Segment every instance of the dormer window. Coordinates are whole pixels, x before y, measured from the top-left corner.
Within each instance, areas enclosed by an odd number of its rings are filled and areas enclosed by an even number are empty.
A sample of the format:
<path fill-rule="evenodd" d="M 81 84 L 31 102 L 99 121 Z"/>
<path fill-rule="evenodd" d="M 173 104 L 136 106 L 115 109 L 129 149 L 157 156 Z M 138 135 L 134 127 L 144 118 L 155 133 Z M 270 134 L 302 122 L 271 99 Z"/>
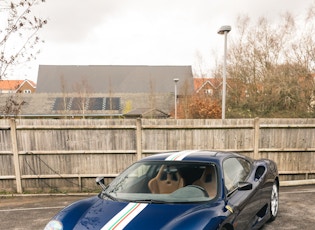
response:
<path fill-rule="evenodd" d="M 213 95 L 213 89 L 205 89 L 204 92 L 205 94 L 209 95 Z"/>

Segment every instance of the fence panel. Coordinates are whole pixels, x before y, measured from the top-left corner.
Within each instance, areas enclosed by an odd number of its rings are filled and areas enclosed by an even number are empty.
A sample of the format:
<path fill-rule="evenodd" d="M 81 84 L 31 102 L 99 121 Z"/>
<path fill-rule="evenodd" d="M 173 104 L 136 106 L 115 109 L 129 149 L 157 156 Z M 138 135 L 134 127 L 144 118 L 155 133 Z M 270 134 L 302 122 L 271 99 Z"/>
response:
<path fill-rule="evenodd" d="M 191 149 L 211 149 L 226 151 L 235 151 L 254 158 L 268 158 L 275 161 L 281 174 L 281 180 L 315 179 L 315 171 L 313 167 L 315 163 L 315 119 L 227 119 L 223 120 L 205 119 L 194 120 L 154 119 L 84 119 L 80 120 L 72 119 L 18 119 L 14 120 L 0 119 L 0 191 L 8 192 L 41 191 L 77 191 L 97 189 L 93 178 L 104 175 L 108 182 L 125 168 L 140 158 L 163 151 Z"/>

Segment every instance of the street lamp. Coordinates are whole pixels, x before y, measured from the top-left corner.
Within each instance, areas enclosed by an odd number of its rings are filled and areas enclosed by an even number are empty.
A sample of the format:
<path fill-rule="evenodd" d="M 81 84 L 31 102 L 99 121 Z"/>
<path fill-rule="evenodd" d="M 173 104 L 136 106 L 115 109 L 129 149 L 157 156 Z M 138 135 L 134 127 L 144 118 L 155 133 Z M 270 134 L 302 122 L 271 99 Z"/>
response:
<path fill-rule="evenodd" d="M 172 79 L 174 80 L 175 86 L 175 119 L 177 119 L 177 82 L 180 80 L 177 78 Z"/>
<path fill-rule="evenodd" d="M 227 44 L 227 35 L 231 30 L 231 26 L 227 25 L 224 25 L 226 26 L 222 26 L 218 31 L 218 34 L 223 35 L 225 36 L 224 47 L 224 56 L 223 73 L 223 79 L 222 96 L 222 119 L 225 119 L 225 114 L 226 96 L 226 62 Z"/>

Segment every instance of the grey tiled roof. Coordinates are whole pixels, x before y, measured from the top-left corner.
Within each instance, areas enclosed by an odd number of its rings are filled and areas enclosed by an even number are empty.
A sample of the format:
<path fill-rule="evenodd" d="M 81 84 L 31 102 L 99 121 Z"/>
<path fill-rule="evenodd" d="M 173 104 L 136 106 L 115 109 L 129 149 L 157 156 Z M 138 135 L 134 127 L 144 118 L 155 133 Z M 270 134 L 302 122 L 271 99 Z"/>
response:
<path fill-rule="evenodd" d="M 39 68 L 36 93 L 43 93 L 79 92 L 78 91 L 84 89 L 90 92 L 97 93 L 167 93 L 174 92 L 174 78 L 179 78 L 178 86 L 179 90 L 184 84 L 191 90 L 193 90 L 193 76 L 191 66 L 114 66 L 102 65 L 96 66 L 56 65 L 40 65 Z"/>
<path fill-rule="evenodd" d="M 152 118 L 168 118 L 169 116 L 169 114 L 165 113 L 165 112 L 158 109 L 146 108 L 137 108 L 125 114 L 125 117 L 135 117 Z"/>
<path fill-rule="evenodd" d="M 174 94 L 170 93 L 161 93 L 151 94 L 141 93 L 107 94 L 102 93 L 96 94 L 88 94 L 83 97 L 80 95 L 75 93 L 69 94 L 60 94 L 35 93 L 33 94 L 0 94 L 0 116 L 3 117 L 7 101 L 11 98 L 13 99 L 15 104 L 22 104 L 18 115 L 31 117 L 42 116 L 40 117 L 49 116 L 61 116 L 65 115 L 69 116 L 92 115 L 122 115 L 138 108 L 152 108 L 160 110 L 166 113 L 170 113 L 174 107 Z M 78 104 L 70 106 L 68 102 L 81 101 L 90 109 L 84 109 Z M 67 101 L 67 106 L 56 106 L 56 102 L 62 103 L 62 101 Z M 84 103 L 89 101 L 92 103 L 100 103 L 100 105 Z M 109 105 L 110 101 L 113 101 L 113 106 Z M 114 98 L 116 100 L 111 100 L 110 98 Z"/>

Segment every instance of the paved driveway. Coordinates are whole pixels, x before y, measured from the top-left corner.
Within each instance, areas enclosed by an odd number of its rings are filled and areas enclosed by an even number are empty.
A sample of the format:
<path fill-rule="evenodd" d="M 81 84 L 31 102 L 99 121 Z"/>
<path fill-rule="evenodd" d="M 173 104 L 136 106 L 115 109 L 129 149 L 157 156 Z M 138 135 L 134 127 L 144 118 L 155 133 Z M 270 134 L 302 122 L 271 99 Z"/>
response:
<path fill-rule="evenodd" d="M 41 195 L 33 196 L 17 196 L 13 197 L 3 196 L 0 195 L 0 229 L 18 230 L 33 229 L 31 230 L 43 229 L 47 222 L 61 209 L 74 201 L 87 197 L 92 195 L 63 195 L 45 196 Z M 275 221 L 264 226 L 262 230 L 279 230 L 283 229 L 288 230 L 294 229 L 313 230 L 315 225 L 315 186 L 303 186 L 299 187 L 280 187 L 280 208 L 278 217 Z"/>

